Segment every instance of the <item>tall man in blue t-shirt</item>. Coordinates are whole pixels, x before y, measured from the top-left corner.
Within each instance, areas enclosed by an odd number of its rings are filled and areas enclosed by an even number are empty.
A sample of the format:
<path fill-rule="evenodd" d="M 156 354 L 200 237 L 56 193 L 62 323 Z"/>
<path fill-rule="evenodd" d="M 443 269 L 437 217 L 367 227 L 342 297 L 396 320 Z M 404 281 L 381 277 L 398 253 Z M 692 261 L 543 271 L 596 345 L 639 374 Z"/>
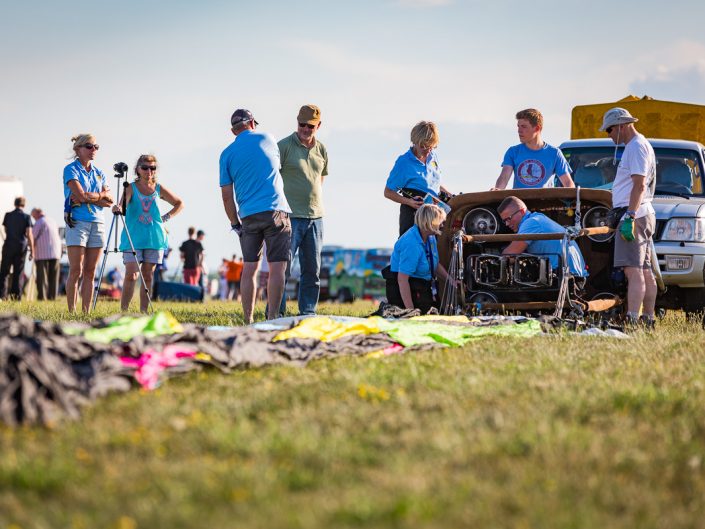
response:
<path fill-rule="evenodd" d="M 283 190 L 283 182 L 280 173 L 280 153 L 275 139 L 271 135 L 255 131 L 258 124 L 249 110 L 237 109 L 231 117 L 232 132 L 237 137 L 222 153 L 220 159 L 220 184 L 224 207 L 232 228 L 240 238 L 244 262 L 241 280 L 242 301 L 245 323 L 251 323 L 255 300 L 254 280 L 262 253 L 263 242 L 266 242 L 266 258 L 269 264 L 268 293 L 268 318 L 272 319 L 277 317 L 284 287 L 286 267 L 290 256 L 291 234 L 290 209 Z"/>
<path fill-rule="evenodd" d="M 506 188 L 510 178 L 514 172 L 513 189 L 554 187 L 554 175 L 558 177 L 564 187 L 576 187 L 570 175 L 570 168 L 561 151 L 543 141 L 541 134 L 543 126 L 543 116 L 537 109 L 527 109 L 516 113 L 518 135 L 521 143 L 509 148 L 505 154 L 501 172 L 492 190 L 502 190 Z"/>

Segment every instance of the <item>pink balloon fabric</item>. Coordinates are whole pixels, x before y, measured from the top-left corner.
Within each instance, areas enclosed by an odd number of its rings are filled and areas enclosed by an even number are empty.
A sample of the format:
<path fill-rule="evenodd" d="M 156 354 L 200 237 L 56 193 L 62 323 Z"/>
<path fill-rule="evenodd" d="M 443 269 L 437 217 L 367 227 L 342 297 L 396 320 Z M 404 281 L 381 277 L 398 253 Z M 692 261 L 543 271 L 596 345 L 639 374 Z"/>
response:
<path fill-rule="evenodd" d="M 136 368 L 135 377 L 138 382 L 144 389 L 151 390 L 155 389 L 159 384 L 159 379 L 160 375 L 166 368 L 178 365 L 182 358 L 191 358 L 196 355 L 196 351 L 184 350 L 181 346 L 175 345 L 168 345 L 161 351 L 150 349 L 146 351 L 137 358 L 129 357 L 120 357 L 121 362 L 127 366 Z"/>

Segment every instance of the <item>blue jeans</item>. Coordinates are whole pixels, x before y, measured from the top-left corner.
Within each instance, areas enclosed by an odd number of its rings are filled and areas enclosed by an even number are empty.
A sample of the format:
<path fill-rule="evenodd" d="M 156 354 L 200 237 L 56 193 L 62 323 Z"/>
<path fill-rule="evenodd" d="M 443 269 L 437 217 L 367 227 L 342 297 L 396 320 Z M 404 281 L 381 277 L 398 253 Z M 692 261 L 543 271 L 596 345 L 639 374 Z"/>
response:
<path fill-rule="evenodd" d="M 319 298 L 320 290 L 321 253 L 323 237 L 323 225 L 322 218 L 311 219 L 303 218 L 291 218 L 292 235 L 290 260 L 287 269 L 287 279 L 290 274 L 291 262 L 297 251 L 301 270 L 301 275 L 299 279 L 298 299 L 299 315 L 315 314 Z M 285 314 L 285 296 L 283 296 L 280 312 Z"/>

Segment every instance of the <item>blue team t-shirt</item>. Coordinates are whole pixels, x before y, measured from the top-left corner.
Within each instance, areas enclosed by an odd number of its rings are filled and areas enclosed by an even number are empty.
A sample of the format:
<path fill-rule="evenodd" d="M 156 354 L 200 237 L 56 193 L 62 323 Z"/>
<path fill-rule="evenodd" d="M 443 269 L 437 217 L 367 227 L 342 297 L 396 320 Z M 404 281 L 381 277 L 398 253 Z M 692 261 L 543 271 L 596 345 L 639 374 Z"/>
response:
<path fill-rule="evenodd" d="M 513 189 L 531 188 L 554 187 L 555 175 L 560 176 L 571 173 L 570 168 L 560 149 L 545 143 L 543 147 L 538 150 L 529 149 L 525 144 L 520 144 L 510 147 L 506 152 L 501 166 L 511 166 L 514 171 Z"/>
<path fill-rule="evenodd" d="M 237 135 L 235 139 L 222 153 L 220 159 L 220 187 L 233 184 L 240 218 L 244 218 L 254 214 L 266 211 L 279 211 L 291 213 L 283 188 L 283 181 L 279 171 L 280 165 L 280 153 L 275 139 L 269 134 L 250 130 L 246 130 Z"/>
<path fill-rule="evenodd" d="M 527 212 L 522 219 L 519 225 L 518 233 L 561 233 L 565 232 L 565 228 L 545 215 L 539 212 Z M 559 258 L 562 254 L 562 240 L 537 240 L 535 241 L 529 241 L 525 253 L 545 256 L 549 258 L 552 268 L 559 269 Z M 570 271 L 574 276 L 585 277 L 588 275 L 583 257 L 575 241 L 570 241 L 567 252 Z"/>
<path fill-rule="evenodd" d="M 103 172 L 92 164 L 90 171 L 86 171 L 78 159 L 64 167 L 63 174 L 63 187 L 64 191 L 65 207 L 67 206 L 71 190 L 68 185 L 70 181 L 75 180 L 79 182 L 85 192 L 99 193 L 104 189 L 109 189 Z M 71 208 L 72 216 L 74 220 L 93 222 L 104 222 L 102 207 L 94 204 L 83 203 L 79 206 Z"/>
<path fill-rule="evenodd" d="M 391 171 L 385 186 L 394 191 L 397 191 L 402 188 L 409 188 L 428 193 L 428 192 L 437 197 L 440 190 L 440 183 L 441 173 L 435 151 L 431 152 L 425 164 L 418 159 L 410 148 L 407 152 L 398 157 Z"/>
<path fill-rule="evenodd" d="M 416 278 L 431 280 L 438 265 L 438 255 L 436 238 L 433 234 L 429 236 L 426 243 L 423 242 L 419 228 L 415 225 L 413 226 L 398 239 L 394 246 L 393 252 L 391 257 L 390 268 L 392 272 L 400 272 Z M 431 272 L 431 260 L 433 264 L 433 275 Z"/>

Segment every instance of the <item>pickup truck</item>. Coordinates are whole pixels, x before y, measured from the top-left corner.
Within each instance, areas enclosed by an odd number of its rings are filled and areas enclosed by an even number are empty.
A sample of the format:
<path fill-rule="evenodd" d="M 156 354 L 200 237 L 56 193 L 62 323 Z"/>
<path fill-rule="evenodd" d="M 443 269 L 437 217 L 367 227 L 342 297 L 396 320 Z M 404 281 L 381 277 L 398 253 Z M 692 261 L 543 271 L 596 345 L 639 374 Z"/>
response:
<path fill-rule="evenodd" d="M 705 305 L 705 183 L 703 179 L 705 172 L 705 146 L 699 141 L 693 141 L 703 136 L 705 129 L 705 106 L 659 101 L 648 98 L 640 99 L 631 96 L 613 103 L 576 107 L 573 111 L 572 139 L 559 145 L 571 167 L 575 184 L 584 188 L 611 189 L 624 146 L 615 147 L 613 142 L 597 131 L 603 113 L 616 105 L 627 109 L 640 120 L 635 125 L 638 131 L 647 136 L 655 151 L 657 162 L 657 170 L 653 205 L 657 218 L 654 242 L 662 277 L 667 290 L 657 298 L 657 308 L 684 310 L 689 318 L 701 314 Z"/>

